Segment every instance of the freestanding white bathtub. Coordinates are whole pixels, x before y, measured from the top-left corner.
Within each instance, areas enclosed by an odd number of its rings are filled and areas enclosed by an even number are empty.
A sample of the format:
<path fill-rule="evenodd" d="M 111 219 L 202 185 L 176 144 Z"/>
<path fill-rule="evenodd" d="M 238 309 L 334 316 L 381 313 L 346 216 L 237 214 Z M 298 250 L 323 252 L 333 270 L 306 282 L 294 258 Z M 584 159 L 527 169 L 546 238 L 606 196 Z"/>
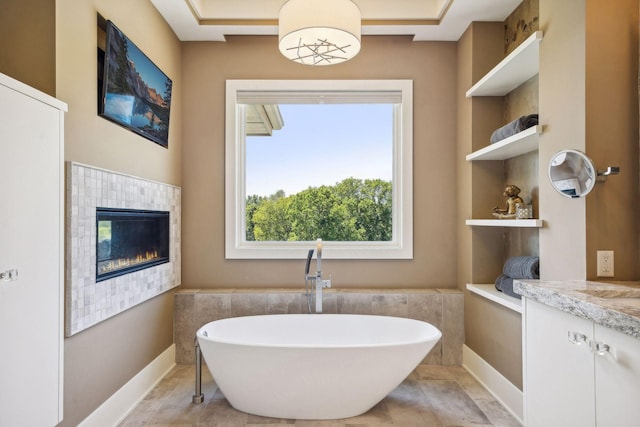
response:
<path fill-rule="evenodd" d="M 293 314 L 228 318 L 208 323 L 197 331 L 197 338 L 204 358 L 217 384 L 231 405 L 240 411 L 263 416 L 288 419 L 337 419 L 355 416 L 368 411 L 404 380 L 429 352 L 442 335 L 434 325 L 416 320 L 386 316 Z"/>

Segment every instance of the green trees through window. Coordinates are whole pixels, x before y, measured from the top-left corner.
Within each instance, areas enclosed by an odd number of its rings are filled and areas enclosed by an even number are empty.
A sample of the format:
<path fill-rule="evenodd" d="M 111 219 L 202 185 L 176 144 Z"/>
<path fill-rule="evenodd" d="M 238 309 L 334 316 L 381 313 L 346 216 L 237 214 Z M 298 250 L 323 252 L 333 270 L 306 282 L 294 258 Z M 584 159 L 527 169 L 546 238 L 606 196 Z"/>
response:
<path fill-rule="evenodd" d="M 362 179 L 348 178 L 332 186 L 311 187 L 298 193 L 288 196 L 281 190 L 268 197 L 253 195 L 246 198 L 246 241 L 310 241 L 319 238 L 330 241 L 392 241 L 392 183 L 379 179 Z"/>

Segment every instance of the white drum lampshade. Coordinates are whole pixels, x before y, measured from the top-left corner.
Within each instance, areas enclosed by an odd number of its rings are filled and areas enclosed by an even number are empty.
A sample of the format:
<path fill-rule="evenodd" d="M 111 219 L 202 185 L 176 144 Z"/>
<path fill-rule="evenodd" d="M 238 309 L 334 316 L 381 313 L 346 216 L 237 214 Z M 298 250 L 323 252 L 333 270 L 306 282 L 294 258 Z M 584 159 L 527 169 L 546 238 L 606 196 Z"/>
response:
<path fill-rule="evenodd" d="M 279 14 L 279 50 L 285 57 L 296 62 L 309 65 L 334 65 L 351 59 L 360 51 L 361 41 L 361 17 L 359 7 L 350 0 L 289 0 L 282 7 Z"/>

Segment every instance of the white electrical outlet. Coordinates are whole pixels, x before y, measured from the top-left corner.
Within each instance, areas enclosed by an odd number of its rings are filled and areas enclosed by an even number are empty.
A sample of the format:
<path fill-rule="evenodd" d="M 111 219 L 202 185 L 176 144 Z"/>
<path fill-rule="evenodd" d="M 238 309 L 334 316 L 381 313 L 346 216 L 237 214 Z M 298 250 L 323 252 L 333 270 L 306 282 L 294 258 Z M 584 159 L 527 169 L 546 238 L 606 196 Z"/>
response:
<path fill-rule="evenodd" d="M 614 277 L 614 251 L 608 250 L 597 250 L 597 277 Z"/>

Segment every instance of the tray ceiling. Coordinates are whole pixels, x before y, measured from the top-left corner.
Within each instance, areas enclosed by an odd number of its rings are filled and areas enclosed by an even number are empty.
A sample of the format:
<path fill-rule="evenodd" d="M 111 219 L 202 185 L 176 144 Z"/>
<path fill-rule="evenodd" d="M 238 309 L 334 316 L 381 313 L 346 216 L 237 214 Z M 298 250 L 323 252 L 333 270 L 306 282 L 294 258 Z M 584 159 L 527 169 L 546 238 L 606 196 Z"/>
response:
<path fill-rule="evenodd" d="M 517 7 L 521 0 L 354 0 L 362 12 L 362 35 L 412 35 L 416 41 L 435 40 L 457 41 L 472 21 L 503 21 Z M 173 29 L 181 41 L 224 41 L 226 35 L 278 35 L 278 13 L 285 0 L 150 0 Z"/>

